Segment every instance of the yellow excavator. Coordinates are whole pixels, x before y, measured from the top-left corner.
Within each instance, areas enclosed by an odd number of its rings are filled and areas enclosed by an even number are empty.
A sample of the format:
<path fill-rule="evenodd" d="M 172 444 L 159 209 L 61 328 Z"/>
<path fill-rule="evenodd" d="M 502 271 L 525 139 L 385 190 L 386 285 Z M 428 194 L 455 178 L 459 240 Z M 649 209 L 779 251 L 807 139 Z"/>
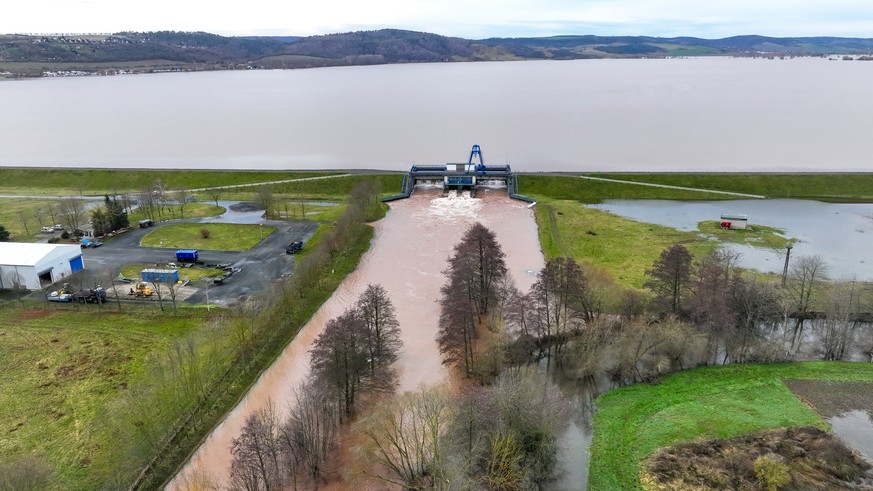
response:
<path fill-rule="evenodd" d="M 130 295 L 134 295 L 137 297 L 147 297 L 153 295 L 154 293 L 153 289 L 144 282 L 137 282 L 130 290 L 128 294 Z"/>

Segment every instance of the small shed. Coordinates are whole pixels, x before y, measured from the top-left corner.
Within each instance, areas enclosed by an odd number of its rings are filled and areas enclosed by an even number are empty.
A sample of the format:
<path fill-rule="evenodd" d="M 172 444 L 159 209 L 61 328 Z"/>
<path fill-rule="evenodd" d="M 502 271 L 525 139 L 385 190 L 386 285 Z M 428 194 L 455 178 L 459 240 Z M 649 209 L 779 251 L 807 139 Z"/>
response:
<path fill-rule="evenodd" d="M 747 229 L 748 216 L 743 214 L 730 214 L 726 213 L 721 215 L 721 219 L 720 224 L 722 228 L 729 229 Z"/>
<path fill-rule="evenodd" d="M 31 290 L 38 290 L 48 285 L 59 281 L 84 268 L 84 263 L 80 246 L 72 245 L 30 243 L 0 242 L 0 288 L 10 289 L 17 286 Z"/>

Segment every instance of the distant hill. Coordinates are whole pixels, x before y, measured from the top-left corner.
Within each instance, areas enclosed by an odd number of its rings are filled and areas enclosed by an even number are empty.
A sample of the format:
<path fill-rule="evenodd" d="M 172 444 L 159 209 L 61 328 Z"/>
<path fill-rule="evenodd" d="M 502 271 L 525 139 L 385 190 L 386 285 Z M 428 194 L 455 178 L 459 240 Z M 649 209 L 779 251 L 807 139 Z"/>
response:
<path fill-rule="evenodd" d="M 306 37 L 286 36 L 225 37 L 201 32 L 122 32 L 109 35 L 62 35 L 52 36 L 0 35 L 0 76 L 12 77 L 99 74 L 103 73 L 273 68 L 297 68 L 364 64 L 545 59 L 625 58 L 683 56 L 817 56 L 829 54 L 866 55 L 873 53 L 873 39 L 825 37 L 779 38 L 760 36 L 739 36 L 711 40 L 691 37 L 601 36 L 586 35 L 533 38 L 495 38 L 472 40 L 397 29 L 384 29 Z"/>

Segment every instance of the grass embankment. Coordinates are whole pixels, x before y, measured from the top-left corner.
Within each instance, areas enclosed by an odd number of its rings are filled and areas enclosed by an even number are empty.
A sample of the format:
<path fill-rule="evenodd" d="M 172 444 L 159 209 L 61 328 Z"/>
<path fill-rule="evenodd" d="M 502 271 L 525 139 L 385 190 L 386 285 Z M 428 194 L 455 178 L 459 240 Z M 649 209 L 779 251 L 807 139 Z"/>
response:
<path fill-rule="evenodd" d="M 225 271 L 213 268 L 178 268 L 179 280 L 183 281 L 187 280 L 191 282 L 196 282 L 204 277 L 214 278 L 222 276 Z M 120 273 L 123 277 L 140 279 L 142 269 L 154 269 L 157 267 L 153 264 L 128 264 L 121 268 Z"/>
<path fill-rule="evenodd" d="M 866 202 L 873 201 L 873 173 L 795 173 L 789 174 L 771 173 L 662 173 L 660 174 L 585 174 L 597 177 L 687 187 L 718 190 L 760 195 L 772 198 L 787 198 L 810 199 L 833 202 Z M 679 197 L 670 199 L 697 199 Z M 638 197 L 631 195 L 623 197 L 632 198 Z"/>
<path fill-rule="evenodd" d="M 163 226 L 145 235 L 140 241 L 140 245 L 146 247 L 158 247 L 182 249 L 218 250 L 227 251 L 243 251 L 251 249 L 269 235 L 275 231 L 274 227 L 252 224 L 236 224 L 214 223 L 204 224 L 192 223 Z M 209 237 L 205 239 L 201 233 L 202 228 L 209 231 Z"/>
<path fill-rule="evenodd" d="M 347 199 L 350 195 L 354 186 L 359 182 L 364 181 L 372 184 L 381 196 L 395 194 L 400 191 L 403 177 L 402 173 L 381 173 L 383 174 L 356 175 L 325 179 L 311 180 L 271 185 L 271 192 L 278 198 L 300 200 L 305 199 L 338 201 Z M 245 200 L 252 200 L 253 190 L 248 189 L 238 191 L 228 190 L 227 196 Z"/>
<path fill-rule="evenodd" d="M 655 450 L 682 441 L 733 437 L 768 428 L 809 425 L 826 428 L 825 422 L 789 390 L 783 379 L 805 379 L 847 381 L 873 381 L 873 364 L 833 362 L 809 362 L 762 365 L 736 365 L 702 368 L 669 375 L 658 385 L 639 384 L 614 390 L 597 399 L 598 410 L 595 416 L 590 468 L 589 489 L 593 491 L 630 490 L 640 489 L 639 474 L 643 460 Z"/>
<path fill-rule="evenodd" d="M 654 199 L 677 200 L 714 200 L 733 199 L 728 195 L 695 191 L 681 190 L 581 179 L 577 177 L 564 176 L 521 175 L 518 179 L 520 194 L 533 197 L 539 200 L 546 199 L 552 199 L 573 200 L 584 203 L 598 203 L 606 199 Z M 595 177 L 606 177 L 598 175 Z"/>
<path fill-rule="evenodd" d="M 159 180 L 163 183 L 165 189 L 170 190 L 182 188 L 190 189 L 245 184 L 339 174 L 334 171 L 314 172 L 262 171 L 139 170 L 43 168 L 1 168 L 0 173 L 0 194 L 37 195 L 67 195 L 71 196 L 112 194 L 116 192 L 125 192 L 138 191 L 149 187 Z"/>
<path fill-rule="evenodd" d="M 53 305 L 44 310 L 0 309 L 0 372 L 4 374 L 0 381 L 0 462 L 8 463 L 25 456 L 34 456 L 49 463 L 55 470 L 54 489 L 98 489 L 103 485 L 107 470 L 104 466 L 117 445 L 104 422 L 110 403 L 128 393 L 144 372 L 153 353 L 167 349 L 172 340 L 197 330 L 202 324 L 205 312 L 192 310 L 183 317 L 163 316 L 153 310 L 129 310 L 123 313 L 109 311 L 113 306 L 81 306 L 82 310 L 58 310 L 61 306 Z"/>
<path fill-rule="evenodd" d="M 227 210 L 222 206 L 206 203 L 187 203 L 181 211 L 179 205 L 173 205 L 167 208 L 163 209 L 161 215 L 156 217 L 157 221 L 181 218 L 201 218 L 218 216 L 224 214 Z M 128 216 L 131 226 L 136 227 L 139 221 L 147 218 L 139 208 L 135 208 Z"/>
<path fill-rule="evenodd" d="M 581 174 L 581 175 L 619 180 L 758 195 L 774 198 L 812 199 L 833 202 L 873 202 L 873 173 L 833 173 L 821 174 L 801 173 L 785 174 L 763 173 L 684 173 L 600 174 Z M 605 199 L 648 199 L 705 200 L 743 199 L 721 194 L 588 180 L 570 176 L 551 176 L 531 174 L 519 176 L 519 193 L 527 195 L 549 197 L 555 199 L 571 199 L 588 203 L 600 202 Z"/>

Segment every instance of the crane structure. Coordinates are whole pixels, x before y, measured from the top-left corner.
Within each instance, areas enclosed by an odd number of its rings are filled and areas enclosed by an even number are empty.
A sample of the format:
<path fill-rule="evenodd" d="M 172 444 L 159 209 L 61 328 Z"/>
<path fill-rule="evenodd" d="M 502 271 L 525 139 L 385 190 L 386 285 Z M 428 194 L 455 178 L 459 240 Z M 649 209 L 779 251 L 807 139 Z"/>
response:
<path fill-rule="evenodd" d="M 402 193 L 384 198 L 383 201 L 390 201 L 409 197 L 417 184 L 442 185 L 444 196 L 451 190 L 470 192 L 471 197 L 475 197 L 476 189 L 480 187 L 503 187 L 508 190 L 510 197 L 531 203 L 535 200 L 517 194 L 517 180 L 509 165 L 486 165 L 480 145 L 474 144 L 471 149 L 467 163 L 449 163 L 442 165 L 413 165 L 410 170 L 403 178 Z"/>

